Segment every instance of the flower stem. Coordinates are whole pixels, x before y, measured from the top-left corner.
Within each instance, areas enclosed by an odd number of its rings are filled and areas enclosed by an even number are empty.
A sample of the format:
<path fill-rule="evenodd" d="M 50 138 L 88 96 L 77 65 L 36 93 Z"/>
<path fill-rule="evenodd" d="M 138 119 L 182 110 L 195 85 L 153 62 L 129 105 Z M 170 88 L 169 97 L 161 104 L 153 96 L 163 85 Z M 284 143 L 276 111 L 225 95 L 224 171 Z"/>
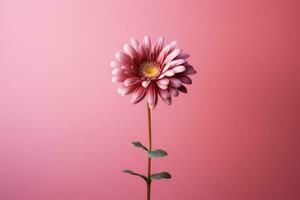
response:
<path fill-rule="evenodd" d="M 151 127 L 151 112 L 148 102 L 147 104 L 147 109 L 148 125 L 148 140 L 149 144 L 148 149 L 150 152 L 152 149 L 152 144 Z M 148 157 L 148 174 L 147 191 L 147 200 L 150 200 L 151 194 L 151 159 L 152 158 Z"/>

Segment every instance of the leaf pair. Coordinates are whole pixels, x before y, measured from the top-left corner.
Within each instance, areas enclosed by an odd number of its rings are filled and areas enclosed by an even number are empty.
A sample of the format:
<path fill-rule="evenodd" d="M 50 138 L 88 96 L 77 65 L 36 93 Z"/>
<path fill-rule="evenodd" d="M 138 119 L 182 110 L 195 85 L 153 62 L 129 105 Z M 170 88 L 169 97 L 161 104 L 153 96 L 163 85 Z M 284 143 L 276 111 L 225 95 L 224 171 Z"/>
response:
<path fill-rule="evenodd" d="M 133 172 L 134 171 L 128 170 L 123 170 L 124 173 L 126 173 L 137 176 L 142 178 L 147 182 L 152 181 L 154 179 L 158 180 L 163 179 L 170 179 L 172 177 L 170 173 L 166 172 L 164 172 L 156 173 L 151 175 L 151 179 L 149 181 L 148 177 L 145 176 L 141 174 Z"/>
<path fill-rule="evenodd" d="M 153 158 L 163 157 L 168 155 L 167 152 L 161 149 L 158 149 L 153 151 L 149 151 L 148 148 L 145 147 L 142 143 L 138 141 L 135 141 L 131 143 L 136 147 L 141 148 L 148 152 L 148 157 Z"/>
<path fill-rule="evenodd" d="M 146 176 L 132 171 L 130 170 L 123 170 L 124 173 L 127 173 L 132 175 L 137 176 L 143 179 L 148 183 L 152 181 L 154 179 L 158 180 L 163 179 L 169 179 L 171 178 L 171 174 L 167 172 L 161 172 L 153 174 L 149 177 Z M 153 150 L 154 151 L 149 151 L 149 149 L 145 147 L 142 143 L 138 141 L 135 141 L 131 143 L 136 147 L 144 149 L 148 154 L 148 157 L 151 158 L 157 158 L 167 156 L 168 154 L 167 152 L 161 149 Z"/>
<path fill-rule="evenodd" d="M 145 176 L 141 174 L 136 173 L 130 170 L 123 170 L 124 173 L 127 173 L 133 175 L 138 176 L 142 178 L 147 182 L 148 182 L 148 178 Z"/>

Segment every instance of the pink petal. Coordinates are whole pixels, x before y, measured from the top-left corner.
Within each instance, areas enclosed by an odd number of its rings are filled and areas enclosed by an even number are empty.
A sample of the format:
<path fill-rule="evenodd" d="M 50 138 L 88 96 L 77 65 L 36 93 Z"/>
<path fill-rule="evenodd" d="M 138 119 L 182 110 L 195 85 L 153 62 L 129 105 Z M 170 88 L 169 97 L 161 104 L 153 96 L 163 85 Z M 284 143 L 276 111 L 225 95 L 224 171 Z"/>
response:
<path fill-rule="evenodd" d="M 119 68 L 115 68 L 114 70 L 113 68 L 112 75 L 115 76 L 119 76 L 123 75 L 124 77 L 125 74 L 123 70 Z"/>
<path fill-rule="evenodd" d="M 120 68 L 125 71 L 134 72 L 131 66 L 126 65 L 122 65 Z"/>
<path fill-rule="evenodd" d="M 118 82 L 122 82 L 128 77 L 126 76 L 116 76 L 112 77 L 112 82 L 114 83 Z"/>
<path fill-rule="evenodd" d="M 130 40 L 131 44 L 131 45 L 136 52 L 138 52 L 139 48 L 139 43 L 135 38 L 131 38 L 131 42 Z"/>
<path fill-rule="evenodd" d="M 123 47 L 124 52 L 127 54 L 133 59 L 138 57 L 138 53 L 130 46 L 131 45 L 125 44 Z"/>
<path fill-rule="evenodd" d="M 163 47 L 164 39 L 163 37 L 159 37 L 155 45 L 155 56 L 159 56 L 158 55 L 161 51 Z"/>
<path fill-rule="evenodd" d="M 169 54 L 168 55 L 165 59 L 164 62 L 164 64 L 166 64 L 171 61 L 178 56 L 181 52 L 181 50 L 180 49 L 176 49 Z"/>
<path fill-rule="evenodd" d="M 169 53 L 171 46 L 170 45 L 166 45 L 159 54 L 157 60 L 158 63 L 163 63 L 167 54 Z"/>
<path fill-rule="evenodd" d="M 154 103 L 149 105 L 150 109 L 154 109 L 156 107 L 158 100 L 157 89 L 155 86 L 155 92 L 154 99 Z"/>
<path fill-rule="evenodd" d="M 162 36 L 158 38 L 156 45 L 156 50 L 159 52 L 162 50 L 164 41 L 164 37 Z"/>
<path fill-rule="evenodd" d="M 168 85 L 169 83 L 169 79 L 168 78 L 165 78 L 161 79 L 155 82 L 159 82 L 157 83 L 164 85 Z"/>
<path fill-rule="evenodd" d="M 172 67 L 172 71 L 174 71 L 176 73 L 180 73 L 185 71 L 186 70 L 185 66 L 181 65 L 177 66 L 173 68 Z"/>
<path fill-rule="evenodd" d="M 111 63 L 110 61 L 110 66 L 114 68 L 119 67 L 122 65 L 117 61 L 112 61 Z"/>
<path fill-rule="evenodd" d="M 131 100 L 131 103 L 135 104 L 139 102 L 144 98 L 145 94 L 145 89 L 142 87 L 137 87 L 134 91 L 133 93 L 130 102 Z"/>
<path fill-rule="evenodd" d="M 145 88 L 147 88 L 148 84 L 149 86 L 150 81 L 148 80 L 142 82 L 142 86 Z"/>
<path fill-rule="evenodd" d="M 169 76 L 169 77 L 174 75 L 176 73 L 174 71 L 170 70 L 166 71 L 164 74 L 165 76 Z"/>
<path fill-rule="evenodd" d="M 167 99 L 163 99 L 163 100 L 167 105 L 171 105 L 172 103 L 172 98 L 171 97 Z"/>
<path fill-rule="evenodd" d="M 145 51 L 147 57 L 150 53 L 151 45 L 151 42 L 149 36 L 146 35 L 144 38 L 142 45 Z"/>
<path fill-rule="evenodd" d="M 171 96 L 176 97 L 177 97 L 179 93 L 177 88 L 171 87 L 171 85 L 168 89 L 169 92 Z"/>
<path fill-rule="evenodd" d="M 186 65 L 186 70 L 181 74 L 185 75 L 189 75 L 196 74 L 197 73 L 195 69 L 190 65 Z"/>
<path fill-rule="evenodd" d="M 177 59 L 179 60 L 174 60 L 166 64 L 162 72 L 164 72 L 168 70 L 170 68 L 176 66 L 181 65 L 187 62 L 183 59 Z"/>
<path fill-rule="evenodd" d="M 182 83 L 188 84 L 192 84 L 192 80 L 187 76 L 181 76 L 179 77 L 178 77 Z"/>
<path fill-rule="evenodd" d="M 175 49 L 177 45 L 177 41 L 173 41 L 169 44 L 170 46 L 170 52 L 171 52 Z"/>
<path fill-rule="evenodd" d="M 157 60 L 158 63 L 163 63 L 167 55 L 171 52 L 176 48 L 176 41 L 174 41 L 164 47 L 160 53 L 159 54 Z"/>
<path fill-rule="evenodd" d="M 170 98 L 170 94 L 169 94 L 168 90 L 160 89 L 158 89 L 158 92 L 161 98 L 164 99 Z"/>
<path fill-rule="evenodd" d="M 178 88 L 182 86 L 182 83 L 179 79 L 175 78 L 170 78 L 170 85 L 174 87 Z"/>
<path fill-rule="evenodd" d="M 159 75 L 157 79 L 161 79 L 166 76 L 165 75 L 164 73 L 163 73 L 160 75 Z"/>
<path fill-rule="evenodd" d="M 182 86 L 178 88 L 179 91 L 183 93 L 187 93 L 187 91 L 186 87 L 182 85 Z"/>
<path fill-rule="evenodd" d="M 156 56 L 155 53 L 156 53 L 155 49 L 155 45 L 152 45 L 151 48 L 149 58 L 151 60 L 155 60 Z"/>
<path fill-rule="evenodd" d="M 154 105 L 155 101 L 156 95 L 155 87 L 152 85 L 150 85 L 147 89 L 147 93 L 146 91 L 147 97 L 147 101 L 149 104 L 150 105 Z"/>
<path fill-rule="evenodd" d="M 141 60 L 142 59 L 146 58 L 147 54 L 145 48 L 144 49 L 143 44 L 140 44 L 139 47 L 139 51 L 138 51 L 140 55 Z"/>
<path fill-rule="evenodd" d="M 163 89 L 167 89 L 168 87 L 168 85 L 162 84 L 158 81 L 156 81 L 156 85 L 160 88 Z"/>
<path fill-rule="evenodd" d="M 129 77 L 137 77 L 137 74 L 133 71 L 124 71 L 125 74 Z"/>
<path fill-rule="evenodd" d="M 126 78 L 124 82 L 124 86 L 127 87 L 129 86 L 137 83 L 140 82 L 140 79 L 136 77 L 132 77 L 130 78 Z"/>
<path fill-rule="evenodd" d="M 132 63 L 132 59 L 126 54 L 121 52 L 117 52 L 115 55 L 115 56 L 118 60 L 119 62 L 127 65 L 131 65 Z"/>
<path fill-rule="evenodd" d="M 118 93 L 120 93 L 122 97 L 123 96 L 127 95 L 131 93 L 137 88 L 137 84 L 133 84 L 135 85 L 132 85 L 128 87 L 123 86 L 123 85 L 118 88 Z"/>
<path fill-rule="evenodd" d="M 125 89 L 126 88 L 122 85 L 118 87 L 117 92 L 119 94 L 121 94 L 123 92 L 121 91 Z"/>
<path fill-rule="evenodd" d="M 161 98 L 167 105 L 171 105 L 172 100 L 170 95 L 168 91 L 169 90 L 166 90 L 158 89 L 158 93 Z"/>
<path fill-rule="evenodd" d="M 175 58 L 178 59 L 184 59 L 185 60 L 189 58 L 190 56 L 190 55 L 182 52 Z"/>

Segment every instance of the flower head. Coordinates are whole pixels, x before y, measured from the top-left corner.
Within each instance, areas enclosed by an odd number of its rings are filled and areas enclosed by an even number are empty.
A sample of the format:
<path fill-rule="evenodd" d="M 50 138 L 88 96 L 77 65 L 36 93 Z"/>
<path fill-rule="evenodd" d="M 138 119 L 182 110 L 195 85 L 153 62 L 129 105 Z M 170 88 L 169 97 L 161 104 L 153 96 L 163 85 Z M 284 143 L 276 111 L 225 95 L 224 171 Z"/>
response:
<path fill-rule="evenodd" d="M 149 37 L 145 36 L 142 43 L 140 43 L 132 37 L 130 44 L 125 44 L 123 48 L 124 52 L 117 52 L 115 56 L 117 60 L 111 62 L 111 66 L 114 68 L 112 72 L 112 81 L 121 83 L 121 85 L 118 89 L 118 92 L 123 96 L 131 94 L 131 103 L 136 104 L 145 98 L 152 109 L 157 105 L 158 99 L 158 95 L 167 105 L 171 105 L 172 101 L 172 97 L 178 96 L 179 92 L 187 93 L 187 88 L 183 85 L 193 83 L 189 76 L 196 73 L 194 69 L 187 61 L 189 55 L 182 52 L 182 50 L 176 47 L 176 40 L 164 46 L 164 41 L 163 37 L 158 38 L 157 42 L 152 45 Z"/>

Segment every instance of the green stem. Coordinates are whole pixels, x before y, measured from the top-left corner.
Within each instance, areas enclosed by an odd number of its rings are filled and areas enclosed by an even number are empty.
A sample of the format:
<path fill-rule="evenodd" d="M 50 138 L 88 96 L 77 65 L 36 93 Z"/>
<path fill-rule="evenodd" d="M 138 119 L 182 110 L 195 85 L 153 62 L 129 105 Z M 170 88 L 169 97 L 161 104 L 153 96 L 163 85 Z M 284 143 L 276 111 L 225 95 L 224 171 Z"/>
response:
<path fill-rule="evenodd" d="M 148 102 L 147 104 L 147 110 L 148 126 L 148 139 L 149 145 L 148 150 L 151 151 L 152 149 L 152 144 L 151 127 L 151 112 Z M 150 200 L 151 194 L 151 159 L 152 158 L 148 157 L 148 174 L 147 191 L 147 200 Z"/>

